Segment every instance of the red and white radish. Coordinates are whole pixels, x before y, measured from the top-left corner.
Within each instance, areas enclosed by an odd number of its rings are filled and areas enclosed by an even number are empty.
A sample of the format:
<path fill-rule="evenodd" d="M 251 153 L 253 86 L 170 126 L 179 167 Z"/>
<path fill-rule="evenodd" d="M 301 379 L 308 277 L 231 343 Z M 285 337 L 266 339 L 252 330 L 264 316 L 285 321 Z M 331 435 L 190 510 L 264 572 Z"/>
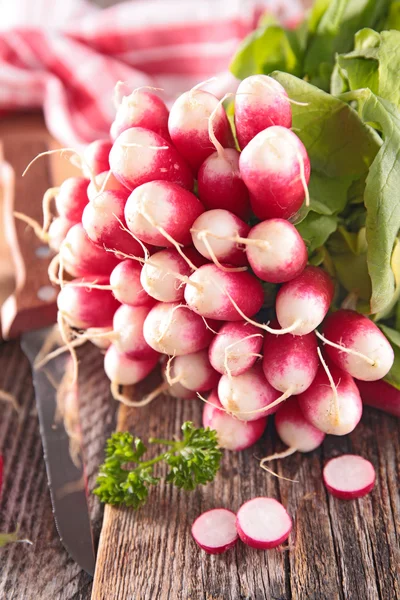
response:
<path fill-rule="evenodd" d="M 109 161 L 109 154 L 113 144 L 108 140 L 96 140 L 85 147 L 83 156 L 84 160 L 83 167 L 83 172 L 86 178 L 90 178 L 110 170 Z"/>
<path fill-rule="evenodd" d="M 310 452 L 321 445 L 325 437 L 325 433 L 319 430 L 306 420 L 300 408 L 296 398 L 291 398 L 279 407 L 275 417 L 275 427 L 278 435 L 282 442 L 288 446 L 288 450 L 283 453 L 286 456 L 297 451 L 304 453 Z"/>
<path fill-rule="evenodd" d="M 189 307 L 195 312 L 205 317 L 218 320 L 238 321 L 243 319 L 243 314 L 248 317 L 255 315 L 261 308 L 263 304 L 264 296 L 262 285 L 254 276 L 246 272 L 229 272 L 221 271 L 215 264 L 208 264 L 200 267 L 190 276 L 186 285 L 184 296 Z M 235 304 L 239 308 L 241 312 L 236 309 Z"/>
<path fill-rule="evenodd" d="M 384 380 L 373 381 L 369 382 L 358 380 L 355 381 L 360 393 L 363 403 L 367 405 L 398 417 L 400 417 L 400 390 L 397 389 Z"/>
<path fill-rule="evenodd" d="M 72 327 L 80 329 L 86 329 L 92 327 L 108 327 L 112 325 L 113 317 L 115 312 L 120 305 L 109 290 L 97 289 L 90 288 L 90 283 L 95 280 L 101 285 L 105 285 L 109 283 L 109 279 L 103 276 L 101 277 L 94 275 L 67 283 L 63 286 L 58 295 L 57 302 L 58 309 L 68 324 Z M 75 286 L 74 283 L 82 283 L 87 281 L 88 287 Z"/>
<path fill-rule="evenodd" d="M 251 228 L 247 224 L 230 211 L 222 209 L 216 209 L 203 212 L 193 223 L 191 230 L 193 244 L 201 255 L 221 267 L 221 263 L 225 263 L 230 265 L 243 266 L 247 264 L 247 258 L 243 248 L 238 245 L 236 238 L 242 238 L 246 237 Z"/>
<path fill-rule="evenodd" d="M 134 306 L 140 306 L 153 305 L 154 301 L 143 288 L 140 281 L 142 268 L 141 264 L 133 260 L 127 259 L 117 264 L 111 273 L 110 278 L 110 285 L 116 299 L 123 304 Z"/>
<path fill-rule="evenodd" d="M 178 356 L 196 352 L 208 346 L 214 335 L 201 317 L 190 310 L 187 306 L 176 303 L 157 303 L 150 311 L 144 323 L 143 334 L 146 341 L 152 348 L 158 352 L 172 356 Z"/>
<path fill-rule="evenodd" d="M 80 222 L 83 211 L 89 200 L 87 192 L 89 181 L 90 180 L 83 177 L 70 177 L 62 183 L 56 196 L 56 206 L 59 216 L 75 223 Z"/>
<path fill-rule="evenodd" d="M 89 184 L 87 189 L 87 193 L 89 201 L 93 201 L 99 194 L 105 191 L 117 191 L 124 194 L 126 199 L 129 195 L 130 191 L 123 185 L 118 181 L 111 171 L 107 171 L 101 173 L 94 178 Z"/>
<path fill-rule="evenodd" d="M 143 306 L 137 306 L 121 305 L 116 311 L 113 318 L 113 331 L 110 337 L 117 351 L 135 359 L 142 360 L 146 360 L 154 358 L 157 354 L 155 350 L 148 345 L 143 336 L 143 325 L 151 307 Z"/>
<path fill-rule="evenodd" d="M 203 550 L 209 554 L 220 554 L 225 552 L 234 546 L 238 539 L 238 535 L 236 527 L 236 514 L 226 509 L 221 508 L 210 510 L 200 515 L 195 521 L 192 526 L 191 532 L 195 541 Z"/>
<path fill-rule="evenodd" d="M 237 514 L 237 519 L 236 524 L 238 533 L 241 540 L 250 547 L 262 550 L 274 548 L 280 545 L 289 537 L 292 527 L 292 522 L 291 518 L 281 503 L 272 498 L 264 497 L 258 497 L 250 500 L 241 506 Z"/>
<path fill-rule="evenodd" d="M 96 274 L 92 281 L 98 280 L 97 275 L 109 275 L 118 263 L 117 258 L 111 253 L 107 253 L 92 242 L 88 237 L 82 225 L 77 222 L 68 232 L 60 248 L 60 256 L 64 268 L 74 277 L 84 276 L 90 274 Z"/>
<path fill-rule="evenodd" d="M 195 174 L 205 159 L 216 150 L 209 136 L 209 118 L 213 115 L 212 125 L 215 137 L 224 147 L 234 146 L 234 142 L 229 122 L 224 109 L 217 97 L 210 93 L 199 89 L 194 88 L 178 97 L 171 108 L 168 123 L 169 132 L 174 145 L 182 156 L 192 168 Z"/>
<path fill-rule="evenodd" d="M 375 484 L 375 470 L 372 464 L 367 460 L 357 455 L 347 454 L 332 459 L 327 462 L 323 470 L 323 478 L 325 486 L 331 494 L 341 499 L 348 500 L 362 497 L 369 493 L 373 488 Z"/>
<path fill-rule="evenodd" d="M 117 385 L 134 385 L 143 379 L 153 370 L 157 363 L 159 358 L 158 356 L 145 360 L 140 360 L 132 358 L 125 354 L 119 352 L 112 344 L 107 351 L 104 360 L 104 369 L 106 374 L 110 381 Z"/>
<path fill-rule="evenodd" d="M 228 450 L 239 451 L 243 450 L 255 444 L 261 437 L 265 430 L 267 422 L 267 417 L 262 417 L 256 420 L 248 422 L 241 421 L 227 414 L 219 401 L 217 392 L 215 389 L 210 395 L 203 409 L 203 426 L 216 430 L 218 438 L 219 446 Z"/>
<path fill-rule="evenodd" d="M 254 273 L 264 281 L 272 283 L 283 283 L 291 280 L 300 275 L 306 266 L 308 259 L 307 249 L 302 238 L 296 229 L 289 221 L 275 218 L 264 221 L 254 226 L 248 234 L 247 240 L 241 240 L 245 245 L 247 258 Z"/>
<path fill-rule="evenodd" d="M 117 110 L 115 119 L 111 126 L 110 133 L 112 139 L 114 140 L 124 131 L 133 127 L 142 127 L 148 130 L 153 131 L 164 138 L 169 140 L 168 123 L 168 118 L 169 112 L 164 102 L 155 94 L 142 88 L 138 88 L 129 95 L 122 98 Z"/>
<path fill-rule="evenodd" d="M 273 413 L 277 411 L 276 404 L 271 409 L 267 408 L 274 403 L 280 397 L 280 393 L 269 384 L 264 375 L 261 365 L 257 364 L 239 376 L 233 377 L 227 375 L 223 375 L 220 380 L 218 386 L 218 396 L 221 403 L 228 413 L 240 420 L 247 421 L 253 421 Z"/>
<path fill-rule="evenodd" d="M 236 133 L 241 150 L 259 133 L 269 127 L 274 126 L 281 126 L 287 128 L 291 128 L 292 124 L 292 112 L 289 98 L 284 87 L 271 77 L 262 74 L 258 74 L 246 78 L 241 82 L 237 90 L 235 98 L 235 121 Z"/>
<path fill-rule="evenodd" d="M 56 217 L 51 223 L 47 232 L 47 236 L 49 247 L 54 251 L 58 252 L 68 232 L 75 223 L 61 217 Z"/>
<path fill-rule="evenodd" d="M 281 218 L 288 219 L 297 213 L 302 205 L 305 198 L 308 204 L 308 193 L 307 186 L 310 176 L 310 162 L 305 148 L 301 141 L 291 130 L 278 126 L 272 126 L 257 134 L 242 151 L 239 162 L 241 176 L 250 193 L 251 208 L 259 219 Z"/>
<path fill-rule="evenodd" d="M 311 332 L 318 327 L 325 317 L 328 311 L 334 295 L 334 287 L 332 281 L 327 273 L 318 267 L 308 266 L 299 276 L 284 284 L 278 292 L 276 300 L 276 313 L 279 324 L 284 329 L 297 325 L 291 332 L 294 335 L 305 335 Z"/>
<path fill-rule="evenodd" d="M 178 382 L 187 389 L 198 392 L 206 391 L 210 390 L 216 386 L 220 378 L 220 374 L 213 369 L 209 361 L 207 348 L 194 353 L 178 356 L 172 361 L 170 377 L 170 382 L 174 381 Z"/>
<path fill-rule="evenodd" d="M 212 341 L 209 348 L 209 360 L 214 369 L 221 374 L 236 376 L 240 375 L 252 367 L 259 356 L 263 342 L 263 335 L 259 328 L 244 321 L 237 322 L 228 322 L 222 325 L 218 332 Z"/>
<path fill-rule="evenodd" d="M 204 212 L 204 208 L 196 196 L 175 183 L 164 181 L 151 181 L 136 188 L 129 197 L 125 207 L 125 217 L 128 228 L 141 240 L 150 244 L 166 247 L 174 247 L 177 243 L 190 246 L 192 242 L 190 231 L 191 226 L 200 214 Z"/>
<path fill-rule="evenodd" d="M 324 349 L 326 353 L 337 366 L 356 378 L 365 381 L 375 381 L 384 377 L 392 367 L 394 359 L 394 353 L 390 344 L 382 332 L 371 320 L 355 311 L 342 309 L 329 315 L 323 326 L 323 340 L 325 344 Z"/>
<path fill-rule="evenodd" d="M 133 127 L 120 134 L 115 141 L 109 157 L 111 171 L 121 183 L 131 190 L 149 181 L 160 180 L 173 182 L 189 190 L 193 189 L 193 177 L 189 167 L 175 148 L 157 133 L 140 127 Z"/>

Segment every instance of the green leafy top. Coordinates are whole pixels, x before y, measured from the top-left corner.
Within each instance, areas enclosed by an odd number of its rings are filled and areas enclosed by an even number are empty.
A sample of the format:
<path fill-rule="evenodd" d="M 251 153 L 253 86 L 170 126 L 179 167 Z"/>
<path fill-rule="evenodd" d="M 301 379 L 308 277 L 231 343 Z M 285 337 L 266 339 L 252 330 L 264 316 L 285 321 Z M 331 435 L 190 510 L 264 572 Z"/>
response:
<path fill-rule="evenodd" d="M 94 493 L 105 503 L 115 505 L 124 505 L 138 508 L 146 502 L 150 485 L 156 485 L 161 478 L 153 476 L 153 470 L 156 463 L 164 461 L 169 467 L 166 480 L 180 488 L 187 490 L 192 490 L 198 485 L 212 481 L 218 471 L 222 454 L 218 447 L 217 433 L 209 428 L 195 428 L 192 422 L 185 422 L 182 426 L 183 438 L 177 441 L 171 440 L 149 439 L 149 443 L 159 443 L 169 446 L 168 450 L 154 458 L 146 461 L 140 460 L 148 449 L 139 438 L 135 438 L 128 432 L 122 432 L 114 433 L 108 440 L 106 446 L 106 459 L 100 469 Z"/>

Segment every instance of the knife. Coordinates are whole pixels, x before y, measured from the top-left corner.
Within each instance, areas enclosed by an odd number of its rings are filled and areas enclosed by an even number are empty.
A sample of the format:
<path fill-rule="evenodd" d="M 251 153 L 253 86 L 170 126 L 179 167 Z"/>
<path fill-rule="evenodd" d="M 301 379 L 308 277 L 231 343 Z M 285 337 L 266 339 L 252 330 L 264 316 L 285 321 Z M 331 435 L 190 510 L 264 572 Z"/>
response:
<path fill-rule="evenodd" d="M 64 546 L 73 559 L 87 572 L 93 576 L 95 565 L 95 555 L 91 524 L 89 514 L 87 481 L 83 461 L 77 461 L 70 450 L 70 440 L 62 420 L 57 417 L 57 394 L 60 390 L 60 384 L 66 380 L 67 355 L 62 354 L 47 363 L 44 369 L 34 369 L 34 362 L 53 328 L 48 326 L 55 323 L 57 310 L 56 303 L 57 290 L 50 285 L 47 273 L 52 254 L 25 223 L 15 220 L 13 210 L 27 214 L 40 222 L 41 218 L 41 199 L 47 188 L 53 186 L 50 163 L 46 156 L 37 162 L 34 169 L 22 179 L 21 174 L 32 157 L 49 149 L 46 139 L 30 138 L 25 136 L 20 144 L 12 142 L 4 143 L 7 162 L 0 160 L 0 182 L 2 186 L 5 230 L 15 266 L 16 287 L 14 293 L 4 303 L 1 313 L 3 339 L 8 339 L 21 336 L 21 345 L 31 365 L 49 488 L 57 531 Z"/>

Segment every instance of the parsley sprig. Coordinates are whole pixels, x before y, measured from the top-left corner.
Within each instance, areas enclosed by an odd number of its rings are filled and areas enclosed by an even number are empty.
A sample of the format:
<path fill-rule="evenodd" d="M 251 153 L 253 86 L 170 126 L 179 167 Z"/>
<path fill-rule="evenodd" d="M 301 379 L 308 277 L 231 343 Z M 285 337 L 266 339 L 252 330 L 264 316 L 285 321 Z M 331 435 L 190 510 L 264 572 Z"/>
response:
<path fill-rule="evenodd" d="M 106 446 L 106 460 L 100 468 L 94 493 L 100 498 L 101 502 L 114 505 L 123 505 L 138 508 L 146 502 L 151 484 L 156 486 L 161 479 L 153 475 L 154 466 L 161 461 L 170 466 L 165 480 L 185 490 L 193 490 L 198 484 L 205 484 L 213 480 L 219 468 L 222 454 L 218 447 L 217 433 L 209 428 L 196 428 L 192 422 L 185 422 L 181 427 L 183 435 L 181 440 L 167 440 L 150 437 L 149 442 L 169 446 L 166 451 L 152 459 L 145 461 L 141 460 L 147 449 L 141 439 L 133 436 L 128 432 L 122 432 L 114 433 L 108 440 Z"/>

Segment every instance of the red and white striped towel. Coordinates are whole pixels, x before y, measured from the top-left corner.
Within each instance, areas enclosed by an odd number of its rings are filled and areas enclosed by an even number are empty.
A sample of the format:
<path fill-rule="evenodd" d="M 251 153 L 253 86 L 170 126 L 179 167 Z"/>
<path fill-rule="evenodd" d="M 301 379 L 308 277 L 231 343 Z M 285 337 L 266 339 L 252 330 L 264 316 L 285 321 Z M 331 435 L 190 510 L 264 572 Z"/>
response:
<path fill-rule="evenodd" d="M 229 62 L 240 41 L 255 27 L 260 16 L 266 10 L 280 11 L 280 16 L 287 21 L 297 20 L 301 14 L 301 1 L 294 0 L 134 0 L 101 10 L 83 0 L 70 0 L 63 2 L 52 0 L 0 0 L 0 111 L 43 107 L 48 130 L 63 144 L 76 146 L 106 136 L 115 111 L 112 100 L 112 92 L 117 81 L 124 81 L 129 89 L 147 85 L 164 89 L 164 99 L 170 101 L 197 83 L 213 76 L 218 77 L 206 87 L 218 95 L 235 89 L 236 82 L 228 70 Z"/>

